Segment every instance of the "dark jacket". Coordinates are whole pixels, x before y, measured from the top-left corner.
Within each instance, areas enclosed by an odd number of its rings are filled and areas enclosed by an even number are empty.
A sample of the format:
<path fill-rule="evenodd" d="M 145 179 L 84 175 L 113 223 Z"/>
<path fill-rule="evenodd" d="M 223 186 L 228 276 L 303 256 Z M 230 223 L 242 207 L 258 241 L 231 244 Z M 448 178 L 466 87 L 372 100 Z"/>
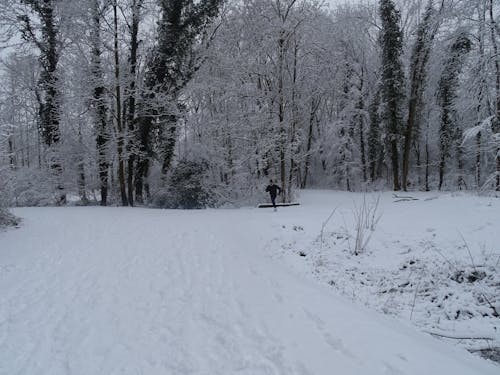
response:
<path fill-rule="evenodd" d="M 275 184 L 271 184 L 266 187 L 266 192 L 269 192 L 272 197 L 276 197 L 278 192 L 281 193 L 282 189 L 280 187 Z"/>

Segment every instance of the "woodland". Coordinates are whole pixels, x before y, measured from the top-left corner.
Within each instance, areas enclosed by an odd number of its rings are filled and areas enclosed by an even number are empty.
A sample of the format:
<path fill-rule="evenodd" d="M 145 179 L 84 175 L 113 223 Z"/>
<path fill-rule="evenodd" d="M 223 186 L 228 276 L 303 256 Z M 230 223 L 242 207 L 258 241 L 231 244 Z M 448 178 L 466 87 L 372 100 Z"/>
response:
<path fill-rule="evenodd" d="M 329 5 L 320 0 L 0 0 L 0 206 L 24 206 L 88 204 L 182 208 L 215 207 L 258 203 L 270 178 L 276 180 L 283 189 L 282 201 L 289 202 L 300 188 L 324 188 L 351 191 L 392 190 L 396 191 L 465 190 L 493 194 L 500 189 L 500 2 L 492 0 L 411 0 L 352 1 Z"/>

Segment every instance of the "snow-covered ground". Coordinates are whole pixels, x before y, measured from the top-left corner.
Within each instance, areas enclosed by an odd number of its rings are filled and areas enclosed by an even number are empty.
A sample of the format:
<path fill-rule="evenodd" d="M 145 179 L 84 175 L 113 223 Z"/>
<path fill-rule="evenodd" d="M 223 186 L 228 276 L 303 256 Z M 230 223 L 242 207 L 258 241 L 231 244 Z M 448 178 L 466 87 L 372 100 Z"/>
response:
<path fill-rule="evenodd" d="M 352 202 L 362 196 L 329 192 L 305 192 L 301 199 L 303 205 L 278 210 L 254 209 L 184 211 L 89 207 L 85 208 L 35 208 L 17 209 L 13 212 L 24 219 L 22 228 L 0 232 L 0 374 L 145 374 L 207 374 L 281 374 L 285 375 L 358 374 L 498 374 L 499 366 L 417 330 L 405 314 L 408 295 L 416 296 L 411 320 L 419 325 L 429 304 L 420 293 L 429 278 L 426 273 L 447 263 L 442 259 L 435 267 L 414 266 L 428 261 L 437 250 L 452 263 L 460 264 L 466 257 L 448 253 L 456 245 L 455 253 L 465 252 L 457 228 L 467 241 L 479 269 L 487 270 L 489 259 L 478 259 L 483 248 L 486 255 L 498 251 L 499 201 L 483 198 L 442 196 L 432 200 L 394 202 L 390 195 L 384 194 L 379 207 L 384 211 L 364 254 L 351 257 L 348 243 Z M 412 284 L 422 280 L 414 293 L 386 291 L 386 309 L 400 318 L 387 316 L 359 304 L 363 302 L 379 309 L 376 278 L 404 279 L 405 271 Z M 479 327 L 498 340 L 498 334 L 491 330 L 497 323 L 486 316 L 483 323 L 474 319 L 471 328 Z M 340 205 L 323 230 L 323 238 L 319 240 L 322 224 L 334 207 Z M 416 267 L 412 277 L 400 262 L 408 258 L 407 268 Z M 364 271 L 367 286 L 359 283 Z M 490 298 L 498 304 L 498 294 Z"/>
<path fill-rule="evenodd" d="M 317 191 L 303 194 L 303 213 L 297 210 L 297 216 L 283 221 L 269 249 L 271 254 L 283 260 L 302 274 L 307 274 L 338 291 L 355 302 L 413 323 L 422 329 L 449 342 L 500 362 L 500 249 L 500 199 L 460 194 L 416 193 L 394 195 L 390 193 L 368 195 Z M 374 230 L 365 229 L 365 237 L 371 236 L 365 249 L 355 256 L 356 224 L 355 215 L 364 206 L 369 210 L 378 207 L 374 215 L 368 215 L 368 228 L 374 219 Z M 306 207 L 315 207 L 314 214 Z"/>

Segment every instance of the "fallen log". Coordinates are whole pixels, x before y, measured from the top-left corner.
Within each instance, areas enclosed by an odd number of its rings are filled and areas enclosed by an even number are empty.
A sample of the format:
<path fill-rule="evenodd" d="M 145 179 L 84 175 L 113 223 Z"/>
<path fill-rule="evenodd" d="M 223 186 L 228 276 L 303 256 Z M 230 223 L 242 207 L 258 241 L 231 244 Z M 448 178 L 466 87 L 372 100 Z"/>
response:
<path fill-rule="evenodd" d="M 296 202 L 293 202 L 289 203 L 276 203 L 276 207 L 280 207 L 297 206 L 301 204 Z M 265 203 L 261 204 L 258 204 L 257 208 L 269 208 L 273 207 L 272 203 Z"/>

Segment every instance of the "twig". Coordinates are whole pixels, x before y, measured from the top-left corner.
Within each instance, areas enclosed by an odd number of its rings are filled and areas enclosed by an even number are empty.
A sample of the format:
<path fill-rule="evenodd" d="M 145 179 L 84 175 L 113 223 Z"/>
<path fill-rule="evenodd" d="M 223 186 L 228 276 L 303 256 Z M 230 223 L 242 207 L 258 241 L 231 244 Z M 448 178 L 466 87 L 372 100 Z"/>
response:
<path fill-rule="evenodd" d="M 344 230 L 347 236 L 347 240 L 349 249 L 349 252 L 352 253 L 352 249 L 350 239 L 350 235 L 344 215 L 342 215 L 342 217 L 344 225 Z"/>
<path fill-rule="evenodd" d="M 423 331 L 430 334 L 434 336 L 446 338 L 450 339 L 463 340 L 484 340 L 493 341 L 496 340 L 492 337 L 482 337 L 464 336 L 466 335 L 461 336 L 457 335 L 457 336 L 440 333 L 431 331 Z"/>
<path fill-rule="evenodd" d="M 453 269 L 456 271 L 458 271 L 457 267 L 445 256 L 432 244 L 431 243 L 430 249 L 433 250 L 445 260 L 451 267 Z"/>
<path fill-rule="evenodd" d="M 496 308 L 490 301 L 486 296 L 484 293 L 481 293 L 482 296 L 486 301 L 490 307 L 493 311 L 493 316 L 500 318 L 500 316 Z"/>
<path fill-rule="evenodd" d="M 323 244 L 323 236 L 324 230 L 326 226 L 330 220 L 332 218 L 338 207 L 339 206 L 336 206 L 325 221 L 323 222 L 320 234 L 321 248 Z"/>
<path fill-rule="evenodd" d="M 420 283 L 418 283 L 416 287 L 416 289 L 414 295 L 412 306 L 412 307 L 410 315 L 410 322 L 412 319 L 412 317 L 415 305 L 418 292 Z"/>
<path fill-rule="evenodd" d="M 464 237 L 460 231 L 458 231 L 458 232 L 462 239 L 467 250 L 473 266 L 475 272 L 476 271 L 477 273 L 477 268 L 476 268 L 474 260 L 472 255 L 471 252 L 470 248 Z"/>
<path fill-rule="evenodd" d="M 411 197 L 413 196 L 400 196 L 396 194 L 393 194 L 393 198 L 395 198 L 403 200 L 419 200 L 419 198 Z"/>
<path fill-rule="evenodd" d="M 377 225 L 380 220 L 382 216 L 382 213 L 380 213 L 377 217 L 378 206 L 379 208 L 380 199 L 381 195 L 379 194 L 372 209 L 372 213 L 370 223 L 370 230 L 373 231 L 375 230 L 375 226 Z"/>

